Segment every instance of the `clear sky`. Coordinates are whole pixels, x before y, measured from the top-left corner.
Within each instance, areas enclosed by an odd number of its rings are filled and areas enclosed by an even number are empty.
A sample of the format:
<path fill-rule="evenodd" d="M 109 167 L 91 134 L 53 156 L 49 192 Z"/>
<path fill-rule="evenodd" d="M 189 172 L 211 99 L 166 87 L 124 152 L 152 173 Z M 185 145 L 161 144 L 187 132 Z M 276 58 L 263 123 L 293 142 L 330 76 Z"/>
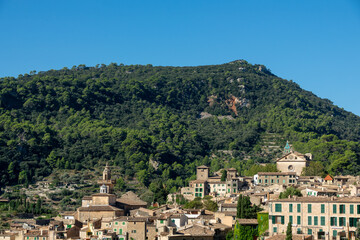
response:
<path fill-rule="evenodd" d="M 92 66 L 103 63 L 145 64 L 179 66 L 219 64 L 239 59 L 244 59 L 253 64 L 264 64 L 275 74 L 283 78 L 297 82 L 303 88 L 313 92 L 320 97 L 329 99 L 339 106 L 360 116 L 360 81 L 359 77 L 360 63 L 360 0 L 238 0 L 232 1 L 192 0 L 144 1 L 76 0 L 53 0 L 0 0 L 0 77 L 15 76 L 35 70 L 40 71 L 63 68 L 81 64 Z"/>

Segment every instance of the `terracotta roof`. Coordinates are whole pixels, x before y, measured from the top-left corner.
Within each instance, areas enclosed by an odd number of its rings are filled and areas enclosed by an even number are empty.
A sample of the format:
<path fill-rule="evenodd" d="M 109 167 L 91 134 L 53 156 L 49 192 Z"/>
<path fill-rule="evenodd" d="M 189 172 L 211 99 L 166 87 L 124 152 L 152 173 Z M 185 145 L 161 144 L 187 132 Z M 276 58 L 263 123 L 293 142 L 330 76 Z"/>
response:
<path fill-rule="evenodd" d="M 299 235 L 293 234 L 292 237 L 293 240 L 311 240 L 312 238 L 312 236 L 310 235 Z M 280 234 L 276 235 L 275 235 L 271 237 L 267 238 L 267 240 L 284 240 L 286 239 L 286 235 Z"/>
<path fill-rule="evenodd" d="M 202 166 L 198 166 L 197 168 L 205 168 L 209 169 L 210 168 L 204 165 L 200 165 Z"/>
<path fill-rule="evenodd" d="M 206 180 L 193 180 L 189 182 L 193 183 L 204 183 L 208 181 Z"/>
<path fill-rule="evenodd" d="M 270 176 L 277 175 L 281 176 L 292 175 L 296 175 L 296 173 L 294 172 L 258 172 L 258 175 L 265 175 Z"/>
<path fill-rule="evenodd" d="M 114 194 L 102 193 L 95 193 L 97 194 L 92 194 L 92 196 L 116 196 Z"/>
<path fill-rule="evenodd" d="M 329 175 L 328 175 L 323 179 L 326 181 L 331 181 L 334 179 Z"/>
<path fill-rule="evenodd" d="M 205 227 L 200 226 L 196 225 L 189 225 L 191 226 L 187 226 L 183 229 L 177 231 L 185 235 L 196 236 L 214 236 L 215 232 L 215 231 L 212 230 Z"/>
<path fill-rule="evenodd" d="M 90 212 L 97 211 L 124 211 L 121 209 L 117 208 L 113 206 L 107 205 L 103 206 L 96 206 L 82 207 L 78 208 L 78 211 L 92 211 Z"/>
<path fill-rule="evenodd" d="M 327 203 L 325 202 L 332 203 L 334 202 L 339 203 L 360 203 L 360 197 L 343 197 L 339 198 L 333 197 L 315 197 L 311 196 L 313 197 L 295 197 L 291 198 L 283 199 L 270 200 L 270 202 L 322 202 Z"/>
<path fill-rule="evenodd" d="M 256 219 L 242 219 L 238 218 L 237 221 L 240 225 L 256 225 L 258 224 L 258 220 Z"/>
<path fill-rule="evenodd" d="M 124 194 L 118 199 L 117 198 L 117 202 L 127 205 L 139 205 L 146 206 L 147 204 L 147 203 L 139 198 L 134 192 L 130 191 L 129 191 Z"/>

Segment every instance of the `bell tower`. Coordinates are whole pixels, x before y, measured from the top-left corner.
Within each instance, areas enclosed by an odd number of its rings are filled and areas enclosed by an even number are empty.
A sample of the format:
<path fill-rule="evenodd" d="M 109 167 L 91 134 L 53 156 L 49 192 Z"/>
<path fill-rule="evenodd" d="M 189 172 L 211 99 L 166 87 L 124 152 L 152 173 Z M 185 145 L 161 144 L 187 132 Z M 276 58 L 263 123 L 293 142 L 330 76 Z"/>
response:
<path fill-rule="evenodd" d="M 100 188 L 100 193 L 104 193 L 111 194 L 113 193 L 114 185 L 115 185 L 115 181 L 113 180 L 111 180 L 111 170 L 107 162 L 106 165 L 104 169 L 103 174 L 102 180 L 99 180 L 98 183 L 101 187 Z"/>

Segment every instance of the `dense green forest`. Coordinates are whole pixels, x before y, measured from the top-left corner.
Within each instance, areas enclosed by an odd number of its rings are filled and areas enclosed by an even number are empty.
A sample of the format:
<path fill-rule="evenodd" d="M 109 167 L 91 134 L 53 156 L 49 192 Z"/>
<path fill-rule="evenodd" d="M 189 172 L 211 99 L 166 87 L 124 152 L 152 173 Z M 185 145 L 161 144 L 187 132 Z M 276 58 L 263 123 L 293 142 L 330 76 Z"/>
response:
<path fill-rule="evenodd" d="M 195 175 L 195 166 L 203 164 L 210 166 L 212 172 L 224 167 L 236 167 L 242 175 L 256 163 L 271 162 L 277 154 L 264 154 L 260 139 L 267 134 L 276 134 L 280 146 L 287 139 L 292 142 L 298 151 L 312 151 L 317 164 L 323 166 L 323 171 L 335 174 L 360 174 L 360 118 L 334 105 L 328 99 L 321 99 L 310 92 L 302 89 L 295 83 L 275 76 L 264 65 L 252 65 L 242 59 L 227 64 L 195 67 L 154 67 L 150 65 L 134 65 L 126 66 L 113 63 L 107 66 L 103 64 L 91 68 L 83 65 L 37 73 L 33 71 L 15 78 L 5 77 L 0 79 L 0 186 L 38 181 L 56 169 L 81 169 L 104 165 L 106 161 L 120 167 L 124 179 L 136 178 L 153 192 L 160 191 L 164 194 L 175 190 Z"/>

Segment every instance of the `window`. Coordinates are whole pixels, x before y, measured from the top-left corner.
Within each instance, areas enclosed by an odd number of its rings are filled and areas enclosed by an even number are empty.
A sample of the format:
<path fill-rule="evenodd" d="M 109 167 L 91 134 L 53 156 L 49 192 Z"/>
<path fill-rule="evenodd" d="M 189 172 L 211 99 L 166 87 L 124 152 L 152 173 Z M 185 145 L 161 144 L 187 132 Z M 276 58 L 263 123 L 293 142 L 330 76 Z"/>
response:
<path fill-rule="evenodd" d="M 118 225 L 118 222 L 115 222 L 115 225 Z"/>
<path fill-rule="evenodd" d="M 274 233 L 277 233 L 277 227 L 274 227 L 273 230 Z"/>
<path fill-rule="evenodd" d="M 336 205 L 334 203 L 333 208 L 333 213 L 336 214 L 337 213 L 336 209 Z"/>
<path fill-rule="evenodd" d="M 337 230 L 333 230 L 333 237 L 336 238 L 337 234 Z"/>
<path fill-rule="evenodd" d="M 357 205 L 357 214 L 360 214 L 360 205 Z"/>
<path fill-rule="evenodd" d="M 160 223 L 163 224 L 164 222 L 164 220 L 160 220 Z"/>
<path fill-rule="evenodd" d="M 356 227 L 357 225 L 357 223 L 358 219 L 356 218 L 349 218 L 349 226 L 352 227 Z"/>
<path fill-rule="evenodd" d="M 318 224 L 318 216 L 314 216 L 314 225 L 317 226 Z"/>
<path fill-rule="evenodd" d="M 297 224 L 300 225 L 301 225 L 301 216 L 297 216 Z"/>
<path fill-rule="evenodd" d="M 331 217 L 330 220 L 330 225 L 333 226 L 337 226 L 337 218 L 335 217 Z"/>
<path fill-rule="evenodd" d="M 301 204 L 297 204 L 297 212 L 300 213 L 301 211 Z"/>
<path fill-rule="evenodd" d="M 293 212 L 293 204 L 289 204 L 289 212 Z"/>
<path fill-rule="evenodd" d="M 339 207 L 339 213 L 341 214 L 345 214 L 345 205 L 344 204 L 340 204 Z"/>
<path fill-rule="evenodd" d="M 283 180 L 283 184 L 287 183 L 285 182 L 287 181 Z"/>
<path fill-rule="evenodd" d="M 281 212 L 282 210 L 282 205 L 280 204 L 275 204 L 275 212 Z"/>
<path fill-rule="evenodd" d="M 259 183 L 263 182 L 261 181 L 263 180 L 259 179 Z"/>
<path fill-rule="evenodd" d="M 293 221 L 293 216 L 289 216 L 289 221 L 292 225 Z"/>
<path fill-rule="evenodd" d="M 325 217 L 323 216 L 321 216 L 321 226 L 325 226 Z"/>
<path fill-rule="evenodd" d="M 135 233 L 136 233 L 136 230 L 133 230 L 130 232 Z"/>
<path fill-rule="evenodd" d="M 350 205 L 350 214 L 354 214 L 354 205 Z"/>
<path fill-rule="evenodd" d="M 122 235 L 122 229 L 119 229 L 119 234 Z"/>
<path fill-rule="evenodd" d="M 321 204 L 321 213 L 325 213 L 325 204 Z"/>
<path fill-rule="evenodd" d="M 274 181 L 275 180 L 271 179 L 271 183 L 274 183 Z"/>
<path fill-rule="evenodd" d="M 310 204 L 308 204 L 308 213 L 311 213 L 312 211 L 312 205 Z"/>
<path fill-rule="evenodd" d="M 272 220 L 272 224 L 284 224 L 285 220 L 284 222 L 284 216 L 272 216 L 271 218 Z"/>
<path fill-rule="evenodd" d="M 118 229 L 114 229 L 115 233 L 117 230 Z"/>
<path fill-rule="evenodd" d="M 339 217 L 339 226 L 345 226 L 346 221 L 345 217 Z"/>
<path fill-rule="evenodd" d="M 277 183 L 279 183 L 279 179 L 278 178 Z"/>
<path fill-rule="evenodd" d="M 265 179 L 265 183 L 268 183 L 268 181 L 269 180 Z"/>
<path fill-rule="evenodd" d="M 297 234 L 302 234 L 301 228 L 298 228 L 297 230 Z"/>
<path fill-rule="evenodd" d="M 312 235 L 312 229 L 308 229 L 308 235 Z"/>
<path fill-rule="evenodd" d="M 308 216 L 308 225 L 312 225 L 312 217 L 310 216 Z"/>
<path fill-rule="evenodd" d="M 122 222 L 122 225 L 125 225 L 125 222 Z"/>

